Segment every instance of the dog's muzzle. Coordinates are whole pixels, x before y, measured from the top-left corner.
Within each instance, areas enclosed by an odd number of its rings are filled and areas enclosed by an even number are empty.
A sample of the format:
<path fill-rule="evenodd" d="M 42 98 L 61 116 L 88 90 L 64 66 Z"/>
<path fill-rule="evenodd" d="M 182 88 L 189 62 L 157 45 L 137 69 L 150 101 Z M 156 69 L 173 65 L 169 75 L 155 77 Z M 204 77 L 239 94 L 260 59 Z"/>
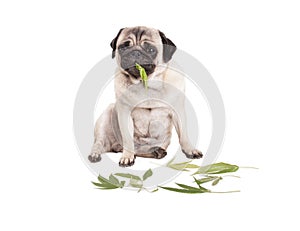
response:
<path fill-rule="evenodd" d="M 136 63 L 142 66 L 145 70 L 148 76 L 154 72 L 156 66 L 153 62 L 149 57 L 139 50 L 134 50 L 129 53 L 121 57 L 121 67 L 130 75 L 138 79 L 140 76 L 140 74 L 135 65 L 136 65 Z"/>

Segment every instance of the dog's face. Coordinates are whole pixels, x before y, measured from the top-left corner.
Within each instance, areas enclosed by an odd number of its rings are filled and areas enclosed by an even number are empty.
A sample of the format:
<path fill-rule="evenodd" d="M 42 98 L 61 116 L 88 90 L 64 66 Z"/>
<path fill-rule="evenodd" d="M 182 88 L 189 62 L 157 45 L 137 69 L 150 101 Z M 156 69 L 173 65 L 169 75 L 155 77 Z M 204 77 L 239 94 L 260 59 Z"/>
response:
<path fill-rule="evenodd" d="M 121 29 L 117 35 L 110 44 L 113 50 L 112 53 L 112 58 L 116 57 L 118 65 L 124 73 L 136 79 L 140 78 L 139 72 L 134 65 L 137 63 L 143 66 L 148 76 L 152 74 L 156 69 L 159 64 L 165 63 L 169 62 L 173 55 L 176 50 L 175 44 L 169 39 L 163 33 L 158 30 L 150 28 L 144 27 L 133 27 L 129 28 L 125 28 Z"/>

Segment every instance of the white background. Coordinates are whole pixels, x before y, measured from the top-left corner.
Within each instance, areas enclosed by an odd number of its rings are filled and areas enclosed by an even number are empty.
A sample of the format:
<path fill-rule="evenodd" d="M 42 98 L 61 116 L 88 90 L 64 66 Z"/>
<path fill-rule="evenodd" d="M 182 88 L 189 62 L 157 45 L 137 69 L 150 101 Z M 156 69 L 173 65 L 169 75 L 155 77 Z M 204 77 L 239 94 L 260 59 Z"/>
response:
<path fill-rule="evenodd" d="M 1 147 L 0 166 L 1 188 L 0 209 L 1 215 L 0 230 L 73 230 L 186 230 L 268 230 L 272 229 L 299 230 L 298 216 L 299 204 L 298 169 L 300 117 L 299 102 L 300 95 L 299 86 L 300 37 L 299 28 L 300 15 L 297 1 L 238 1 L 201 1 L 176 3 L 172 1 L 112 1 L 108 3 L 101 1 L 8 1 L 0 3 L 0 66 L 1 83 L 0 88 L 1 110 L 0 131 Z M 225 103 L 227 118 L 226 138 L 219 161 L 259 167 L 259 170 L 240 170 L 241 178 L 230 185 L 243 192 L 233 194 L 217 194 L 187 195 L 163 191 L 152 194 L 127 191 L 101 191 L 94 189 L 90 182 L 96 179 L 82 162 L 75 145 L 72 128 L 72 109 L 77 89 L 88 70 L 97 62 L 111 52 L 109 44 L 121 27 L 143 25 L 158 28 L 174 41 L 179 48 L 191 54 L 206 66 L 219 86 Z"/>

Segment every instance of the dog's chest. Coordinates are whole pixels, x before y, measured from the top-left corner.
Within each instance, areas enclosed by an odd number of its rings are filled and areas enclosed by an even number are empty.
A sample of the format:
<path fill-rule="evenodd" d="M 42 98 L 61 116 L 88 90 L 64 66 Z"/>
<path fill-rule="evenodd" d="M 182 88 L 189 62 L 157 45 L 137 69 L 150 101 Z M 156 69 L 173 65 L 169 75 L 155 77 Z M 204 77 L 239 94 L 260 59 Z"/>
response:
<path fill-rule="evenodd" d="M 135 136 L 144 137 L 159 138 L 160 136 L 164 136 L 165 133 L 170 131 L 172 127 L 171 119 L 172 117 L 171 112 L 172 111 L 168 108 L 160 107 L 162 108 L 136 108 L 132 111 L 131 115 L 133 120 L 134 126 L 134 130 Z"/>

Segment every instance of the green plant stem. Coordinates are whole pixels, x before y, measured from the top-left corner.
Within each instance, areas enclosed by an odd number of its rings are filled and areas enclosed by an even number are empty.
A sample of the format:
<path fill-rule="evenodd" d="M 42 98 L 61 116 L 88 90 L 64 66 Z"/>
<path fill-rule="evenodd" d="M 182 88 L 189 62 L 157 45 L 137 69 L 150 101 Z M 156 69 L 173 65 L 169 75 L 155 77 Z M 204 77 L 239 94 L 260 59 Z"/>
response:
<path fill-rule="evenodd" d="M 231 191 L 223 191 L 225 192 L 219 191 L 221 192 L 217 191 L 211 191 L 207 193 L 216 193 L 220 194 L 227 193 L 233 193 L 242 192 L 239 190 L 233 190 Z"/>
<path fill-rule="evenodd" d="M 153 191 L 158 189 L 158 188 L 151 190 L 148 189 L 144 187 L 141 188 L 143 189 L 149 193 L 153 193 Z"/>
<path fill-rule="evenodd" d="M 249 166 L 241 166 L 238 168 L 243 168 L 254 169 L 258 170 L 260 168 Z"/>
<path fill-rule="evenodd" d="M 241 178 L 240 176 L 232 175 L 225 175 L 220 177 L 222 177 L 222 178 L 226 177 L 230 177 Z"/>

